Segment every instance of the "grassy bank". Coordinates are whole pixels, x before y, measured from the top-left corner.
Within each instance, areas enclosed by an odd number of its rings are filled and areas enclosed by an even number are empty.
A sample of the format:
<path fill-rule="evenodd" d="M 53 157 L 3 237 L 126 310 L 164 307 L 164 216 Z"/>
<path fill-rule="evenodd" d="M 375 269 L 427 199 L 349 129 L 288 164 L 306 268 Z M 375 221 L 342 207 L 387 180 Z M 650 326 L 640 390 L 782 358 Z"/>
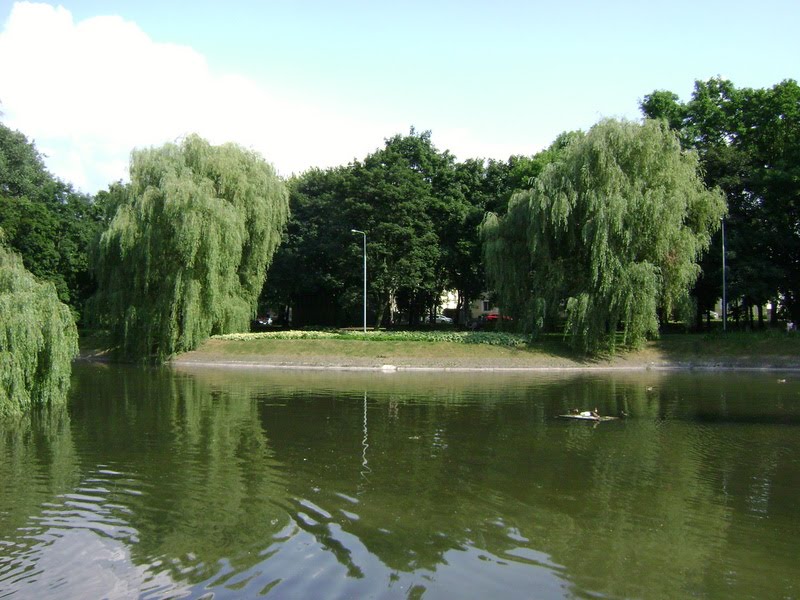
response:
<path fill-rule="evenodd" d="M 668 334 L 636 351 L 623 351 L 611 356 L 587 357 L 573 351 L 557 335 L 543 336 L 531 342 L 524 336 L 501 333 L 443 332 L 370 332 L 365 336 L 359 332 L 283 332 L 218 336 L 208 340 L 196 350 L 176 357 L 175 362 L 257 364 L 280 366 L 380 367 L 385 364 L 400 367 L 466 368 L 578 368 L 607 367 L 630 368 L 657 367 L 800 368 L 800 336 L 778 331 L 716 334 Z"/>

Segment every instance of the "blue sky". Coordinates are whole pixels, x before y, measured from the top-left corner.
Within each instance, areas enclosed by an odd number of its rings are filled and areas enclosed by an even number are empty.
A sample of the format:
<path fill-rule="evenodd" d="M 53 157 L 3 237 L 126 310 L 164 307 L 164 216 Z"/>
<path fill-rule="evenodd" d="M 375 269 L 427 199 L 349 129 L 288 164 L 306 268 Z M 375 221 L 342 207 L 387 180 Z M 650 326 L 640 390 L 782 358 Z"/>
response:
<path fill-rule="evenodd" d="M 603 117 L 639 118 L 638 100 L 655 89 L 669 89 L 688 99 L 695 80 L 723 75 L 740 87 L 768 87 L 786 78 L 800 79 L 800 1 L 678 1 L 650 6 L 642 2 L 294 2 L 66 0 L 60 4 L 0 3 L 0 99 L 4 122 L 34 139 L 53 172 L 89 193 L 127 175 L 128 154 L 134 147 L 158 145 L 195 130 L 216 143 L 234 141 L 258 150 L 285 176 L 314 166 L 329 167 L 361 158 L 381 145 L 384 138 L 410 129 L 431 130 L 434 143 L 461 158 L 480 157 L 505 159 L 512 154 L 531 154 L 547 146 L 561 131 L 587 128 Z"/>

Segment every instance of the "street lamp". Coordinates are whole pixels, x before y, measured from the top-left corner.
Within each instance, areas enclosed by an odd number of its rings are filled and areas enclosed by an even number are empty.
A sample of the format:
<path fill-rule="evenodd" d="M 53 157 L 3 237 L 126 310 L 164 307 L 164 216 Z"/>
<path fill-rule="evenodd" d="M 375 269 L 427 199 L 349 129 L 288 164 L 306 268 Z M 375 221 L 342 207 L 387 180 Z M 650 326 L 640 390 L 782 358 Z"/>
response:
<path fill-rule="evenodd" d="M 360 230 L 352 229 L 350 232 L 363 235 L 363 331 L 366 335 L 367 325 L 367 265 L 366 242 L 366 233 Z"/>

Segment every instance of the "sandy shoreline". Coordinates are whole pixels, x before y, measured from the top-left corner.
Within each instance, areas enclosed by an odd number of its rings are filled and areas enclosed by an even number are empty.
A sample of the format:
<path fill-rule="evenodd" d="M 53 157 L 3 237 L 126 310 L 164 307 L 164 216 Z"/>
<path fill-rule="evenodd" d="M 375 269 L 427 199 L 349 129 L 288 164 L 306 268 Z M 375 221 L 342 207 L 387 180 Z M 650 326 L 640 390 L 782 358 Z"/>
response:
<path fill-rule="evenodd" d="M 172 359 L 168 364 L 177 367 L 185 366 L 242 369 L 325 371 L 428 372 L 496 372 L 500 373 L 521 372 L 649 371 L 690 370 L 746 371 L 800 371 L 800 360 L 793 356 L 745 358 L 718 357 L 694 361 L 642 360 L 649 357 L 616 357 L 612 359 L 580 362 L 552 356 L 520 360 L 497 360 L 482 364 L 469 361 L 447 359 L 419 361 L 412 358 L 384 362 L 379 359 L 367 359 L 342 361 L 332 357 L 322 357 L 312 360 L 287 360 L 275 361 L 273 357 L 244 357 L 210 356 L 203 353 L 191 352 Z"/>
<path fill-rule="evenodd" d="M 564 367 L 541 366 L 517 367 L 459 367 L 437 366 L 422 367 L 389 365 L 373 366 L 289 364 L 275 364 L 251 362 L 229 361 L 206 362 L 177 360 L 168 362 L 169 366 L 182 367 L 197 367 L 246 369 L 313 371 L 364 371 L 387 372 L 418 372 L 467 373 L 486 372 L 507 373 L 530 372 L 585 372 L 589 371 L 602 372 L 631 371 L 678 371 L 682 370 L 713 371 L 800 371 L 799 366 L 777 366 L 773 365 L 755 366 L 678 364 L 674 365 L 606 366 L 586 366 Z"/>

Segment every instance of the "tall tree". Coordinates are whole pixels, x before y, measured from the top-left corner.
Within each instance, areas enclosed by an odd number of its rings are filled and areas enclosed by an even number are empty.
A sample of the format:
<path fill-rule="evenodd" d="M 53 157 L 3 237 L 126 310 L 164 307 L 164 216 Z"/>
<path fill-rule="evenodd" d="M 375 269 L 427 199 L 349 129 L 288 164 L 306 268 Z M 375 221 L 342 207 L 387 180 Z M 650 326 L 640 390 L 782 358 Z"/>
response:
<path fill-rule="evenodd" d="M 439 240 L 431 213 L 434 200 L 434 180 L 440 157 L 430 141 L 430 132 L 418 135 L 412 130 L 409 136 L 396 136 L 388 140 L 383 148 L 368 156 L 362 163 L 356 162 L 353 166 L 352 188 L 348 200 L 353 227 L 368 232 L 368 258 L 372 291 L 376 300 L 376 324 L 392 321 L 391 307 L 402 297 L 407 308 L 423 305 L 437 292 L 437 264 L 440 258 Z"/>
<path fill-rule="evenodd" d="M 175 353 L 192 349 L 211 334 L 245 330 L 254 314 L 268 265 L 280 239 L 288 214 L 287 189 L 260 155 L 232 144 L 214 146 L 193 134 L 178 144 L 168 144 L 164 147 L 134 151 L 131 160 L 131 183 L 110 224 L 101 237 L 97 268 L 99 287 L 96 308 L 104 317 L 127 356 L 160 361 Z"/>
<path fill-rule="evenodd" d="M 738 298 L 746 309 L 781 297 L 795 320 L 800 319 L 800 268 L 800 155 L 800 88 L 794 80 L 788 80 L 768 89 L 737 88 L 728 80 L 716 78 L 704 82 L 697 81 L 690 101 L 682 104 L 672 92 L 657 91 L 645 97 L 640 107 L 647 117 L 665 119 L 679 134 L 684 147 L 696 150 L 699 156 L 706 183 L 721 188 L 727 197 L 729 208 L 726 231 L 727 236 L 729 297 Z M 709 309 L 721 293 L 719 256 L 721 252 L 718 236 L 716 246 L 704 264 L 706 275 L 694 290 L 702 309 Z"/>
<path fill-rule="evenodd" d="M 345 209 L 345 205 L 351 173 L 350 167 L 339 167 L 325 170 L 313 169 L 291 179 L 288 183 L 291 212 L 283 241 L 268 272 L 267 283 L 262 293 L 262 304 L 276 310 L 291 306 L 293 324 L 302 326 L 309 324 L 342 326 L 352 324 L 357 305 L 361 304 L 361 271 L 354 265 L 360 265 L 361 247 L 354 247 L 350 220 Z"/>
<path fill-rule="evenodd" d="M 446 288 L 457 291 L 457 316 L 460 322 L 468 318 L 467 309 L 471 301 L 479 297 L 487 290 L 480 237 L 480 226 L 487 207 L 494 195 L 487 183 L 487 168 L 484 161 L 479 159 L 468 159 L 455 165 L 455 176 L 465 201 L 459 219 L 452 223 L 452 236 L 446 256 L 447 260 L 446 270 L 448 277 Z"/>
<path fill-rule="evenodd" d="M 24 135 L 0 124 L 0 225 L 5 231 L 6 243 L 20 255 L 26 268 L 39 278 L 53 283 L 61 300 L 69 305 L 76 315 L 82 314 L 86 299 L 94 292 L 95 286 L 89 270 L 88 257 L 91 245 L 99 234 L 101 225 L 99 210 L 90 197 L 76 192 L 71 187 L 52 176 L 46 169 L 43 161 L 34 144 L 28 141 Z"/>
<path fill-rule="evenodd" d="M 534 157 L 513 156 L 506 161 L 471 159 L 458 163 L 448 151 L 440 151 L 433 145 L 430 132 L 419 133 L 412 129 L 408 135 L 396 135 L 386 140 L 384 146 L 362 160 L 336 169 L 308 171 L 290 182 L 292 211 L 286 240 L 276 255 L 265 294 L 269 304 L 293 303 L 295 323 L 342 325 L 361 321 L 361 238 L 350 233 L 351 228 L 368 231 L 369 317 L 372 322 L 389 323 L 391 305 L 412 323 L 431 317 L 444 291 L 456 290 L 461 309 L 486 290 L 479 226 L 488 207 L 506 206 L 513 191 L 526 187 L 569 137 L 565 135 L 551 149 Z"/>
<path fill-rule="evenodd" d="M 487 269 L 504 303 L 514 308 L 533 331 L 553 322 L 560 309 L 566 312 L 565 332 L 575 346 L 591 352 L 606 348 L 614 350 L 618 325 L 623 330 L 623 344 L 635 346 L 658 332 L 659 314 L 668 315 L 684 301 L 699 272 L 697 262 L 726 207 L 721 194 L 707 190 L 697 174 L 697 158 L 682 151 L 676 138 L 661 122 L 649 121 L 643 125 L 606 119 L 593 127 L 585 136 L 574 136 L 536 181 L 533 188 L 514 196 L 504 217 L 489 216 L 485 223 Z"/>
<path fill-rule="evenodd" d="M 352 234 L 351 229 L 367 231 L 370 321 L 387 324 L 393 317 L 389 308 L 398 310 L 413 323 L 430 315 L 445 289 L 458 289 L 463 299 L 482 290 L 474 281 L 480 278 L 480 259 L 474 260 L 479 243 L 477 226 L 483 213 L 483 201 L 471 186 L 482 177 L 482 163 L 477 162 L 468 169 L 460 169 L 452 155 L 435 149 L 429 132 L 413 131 L 387 139 L 384 146 L 362 160 L 336 169 L 308 171 L 291 182 L 292 215 L 286 243 L 280 248 L 272 269 L 267 296 L 277 300 L 291 296 L 295 305 L 295 323 L 338 324 L 361 322 L 361 238 Z"/>
<path fill-rule="evenodd" d="M 33 407 L 63 402 L 69 386 L 72 359 L 77 353 L 77 330 L 69 308 L 59 301 L 53 283 L 39 281 L 25 269 L 20 256 L 2 246 L 3 233 L 0 228 L 0 416 L 23 413 Z"/>
<path fill-rule="evenodd" d="M 47 172 L 43 159 L 33 144 L 21 132 L 12 130 L 0 123 L 0 195 L 7 197 L 52 198 L 57 194 L 58 182 Z"/>

